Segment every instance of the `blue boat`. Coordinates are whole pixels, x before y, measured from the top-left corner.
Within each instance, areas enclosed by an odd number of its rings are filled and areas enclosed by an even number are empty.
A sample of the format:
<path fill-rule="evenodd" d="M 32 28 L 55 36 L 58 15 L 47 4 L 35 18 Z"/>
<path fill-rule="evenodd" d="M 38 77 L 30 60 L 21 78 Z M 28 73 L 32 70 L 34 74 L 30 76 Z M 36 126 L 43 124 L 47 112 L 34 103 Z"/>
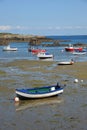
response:
<path fill-rule="evenodd" d="M 19 99 L 34 99 L 43 98 L 55 96 L 59 94 L 63 93 L 63 87 L 62 87 L 58 84 L 56 85 L 47 86 L 35 88 L 23 89 L 16 89 L 16 94 Z"/>

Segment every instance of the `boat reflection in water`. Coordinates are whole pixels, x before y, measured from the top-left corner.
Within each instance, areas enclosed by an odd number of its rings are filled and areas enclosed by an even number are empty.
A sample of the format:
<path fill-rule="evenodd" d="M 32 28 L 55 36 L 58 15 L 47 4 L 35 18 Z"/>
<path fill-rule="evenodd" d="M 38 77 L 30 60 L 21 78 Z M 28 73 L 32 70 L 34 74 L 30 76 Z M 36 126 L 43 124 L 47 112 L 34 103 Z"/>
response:
<path fill-rule="evenodd" d="M 36 107 L 43 105 L 52 105 L 57 104 L 63 102 L 63 98 L 61 97 L 51 97 L 49 98 L 37 99 L 35 99 L 31 100 L 33 99 L 29 100 L 24 100 L 17 102 L 15 102 L 15 105 L 16 111 L 20 111 L 23 110 L 34 107 L 38 106 Z"/>

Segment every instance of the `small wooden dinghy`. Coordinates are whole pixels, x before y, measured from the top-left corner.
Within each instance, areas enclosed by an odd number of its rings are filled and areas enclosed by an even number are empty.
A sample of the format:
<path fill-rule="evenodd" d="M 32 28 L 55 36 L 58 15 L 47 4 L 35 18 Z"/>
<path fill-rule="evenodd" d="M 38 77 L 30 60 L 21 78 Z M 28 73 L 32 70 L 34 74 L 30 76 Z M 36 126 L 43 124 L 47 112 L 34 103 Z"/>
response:
<path fill-rule="evenodd" d="M 19 96 L 19 99 L 24 99 L 26 98 L 29 99 L 27 98 L 32 99 L 44 98 L 58 95 L 59 94 L 63 93 L 63 89 L 60 85 L 56 84 L 58 85 L 47 86 L 35 88 L 25 89 L 16 89 L 16 94 L 18 98 Z"/>

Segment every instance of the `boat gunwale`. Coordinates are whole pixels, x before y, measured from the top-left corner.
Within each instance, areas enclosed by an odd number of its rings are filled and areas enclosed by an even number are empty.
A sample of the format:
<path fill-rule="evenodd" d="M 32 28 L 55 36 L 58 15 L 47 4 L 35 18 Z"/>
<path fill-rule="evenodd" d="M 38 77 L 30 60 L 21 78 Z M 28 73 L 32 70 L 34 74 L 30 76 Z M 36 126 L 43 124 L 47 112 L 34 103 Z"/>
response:
<path fill-rule="evenodd" d="M 19 92 L 29 94 L 37 94 L 35 95 L 40 94 L 50 93 L 54 91 L 54 92 L 57 91 L 64 89 L 63 88 L 59 86 L 57 87 L 56 85 L 54 86 L 41 87 L 39 88 L 40 87 L 36 88 L 22 89 L 16 89 L 16 93 L 18 91 Z M 55 90 L 51 90 L 52 87 L 55 87 Z"/>
<path fill-rule="evenodd" d="M 58 90 L 54 91 L 52 91 L 48 93 L 40 94 L 29 94 L 20 92 L 16 92 L 17 96 L 20 98 L 28 98 L 32 99 L 32 98 L 36 99 L 39 98 L 43 98 L 55 96 L 59 94 L 63 93 L 63 89 L 59 89 L 61 90 L 56 91 Z"/>

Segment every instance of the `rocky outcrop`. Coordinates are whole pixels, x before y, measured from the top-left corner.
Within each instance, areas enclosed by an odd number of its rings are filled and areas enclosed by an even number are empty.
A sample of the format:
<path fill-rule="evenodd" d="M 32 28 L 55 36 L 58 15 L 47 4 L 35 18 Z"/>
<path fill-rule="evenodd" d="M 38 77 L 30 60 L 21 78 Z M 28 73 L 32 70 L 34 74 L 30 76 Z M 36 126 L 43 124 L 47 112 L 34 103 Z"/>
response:
<path fill-rule="evenodd" d="M 17 34 L 5 33 L 0 33 L 0 45 L 7 45 L 12 42 L 27 42 L 30 44 L 28 45 L 35 46 L 39 46 L 40 45 L 48 47 L 53 46 L 66 46 L 69 44 L 63 44 L 63 42 L 70 42 L 70 40 L 56 40 L 48 38 L 44 36 L 40 36 L 28 35 L 21 35 Z M 76 44 L 73 45 L 75 46 L 79 46 L 77 45 L 82 46 L 87 46 L 87 44 L 80 43 L 76 43 Z"/>
<path fill-rule="evenodd" d="M 0 33 L 0 45 L 6 45 L 10 43 L 11 42 L 27 42 L 31 45 L 39 45 L 43 42 L 48 42 L 53 40 L 48 38 L 47 38 L 44 36 L 40 36 L 26 35 L 13 34 L 5 33 Z"/>

